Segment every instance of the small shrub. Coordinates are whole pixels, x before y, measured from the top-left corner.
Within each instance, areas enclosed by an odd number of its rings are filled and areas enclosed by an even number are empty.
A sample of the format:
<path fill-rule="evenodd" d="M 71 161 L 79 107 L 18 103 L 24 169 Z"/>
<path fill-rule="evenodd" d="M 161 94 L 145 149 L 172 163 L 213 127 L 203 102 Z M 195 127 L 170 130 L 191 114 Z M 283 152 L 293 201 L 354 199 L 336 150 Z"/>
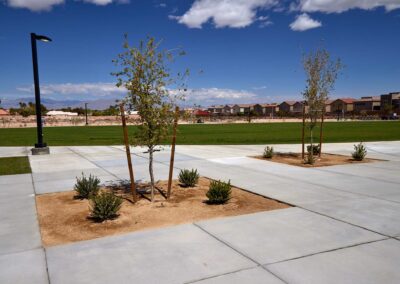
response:
<path fill-rule="evenodd" d="M 80 178 L 77 177 L 74 189 L 77 193 L 77 198 L 87 199 L 94 195 L 95 195 L 99 192 L 100 179 L 95 176 L 89 175 L 89 177 L 86 177 L 82 172 L 82 177 Z"/>
<path fill-rule="evenodd" d="M 193 169 L 192 170 L 184 169 L 185 170 L 181 170 L 179 174 L 179 181 L 183 186 L 188 187 L 194 187 L 198 181 L 199 177 L 197 170 Z"/>
<path fill-rule="evenodd" d="M 312 146 L 313 150 L 313 155 L 319 155 L 320 151 L 320 146 L 318 145 L 314 145 Z M 307 147 L 307 151 L 308 153 L 311 152 L 311 145 L 308 145 Z"/>
<path fill-rule="evenodd" d="M 270 159 L 272 158 L 274 154 L 274 150 L 273 147 L 267 146 L 264 150 L 263 157 L 265 158 Z"/>
<path fill-rule="evenodd" d="M 363 161 L 367 154 L 367 151 L 365 147 L 362 143 L 357 144 L 359 145 L 354 145 L 354 152 L 352 154 L 353 159 L 357 161 Z"/>
<path fill-rule="evenodd" d="M 220 181 L 211 181 L 208 192 L 206 194 L 208 201 L 209 204 L 223 204 L 230 200 L 231 196 L 231 185 L 229 180 L 226 184 L 226 182 Z"/>
<path fill-rule="evenodd" d="M 118 211 L 120 210 L 123 200 L 117 196 L 113 193 L 107 192 L 102 192 L 97 195 L 91 197 L 90 210 L 91 212 L 90 217 L 98 221 L 102 221 L 114 218 L 118 216 Z"/>

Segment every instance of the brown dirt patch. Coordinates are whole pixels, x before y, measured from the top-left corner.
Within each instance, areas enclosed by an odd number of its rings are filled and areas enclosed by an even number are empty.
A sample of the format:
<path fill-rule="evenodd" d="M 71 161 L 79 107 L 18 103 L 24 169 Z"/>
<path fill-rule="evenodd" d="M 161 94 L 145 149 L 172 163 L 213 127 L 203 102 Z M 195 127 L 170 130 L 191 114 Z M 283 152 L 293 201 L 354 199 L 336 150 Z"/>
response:
<path fill-rule="evenodd" d="M 200 178 L 198 186 L 191 188 L 181 188 L 177 181 L 173 181 L 173 192 L 170 200 L 166 201 L 162 195 L 157 192 L 154 204 L 146 200 L 147 194 L 135 204 L 125 200 L 120 211 L 120 215 L 117 219 L 99 223 L 87 218 L 89 214 L 89 200 L 74 199 L 75 191 L 40 195 L 36 196 L 37 207 L 43 244 L 49 246 L 91 239 L 151 228 L 162 227 L 225 216 L 233 216 L 290 207 L 289 205 L 232 187 L 232 199 L 225 205 L 209 205 L 203 202 L 207 199 L 205 195 L 210 181 L 205 178 Z M 120 188 L 113 188 L 117 194 L 125 198 L 130 198 L 129 193 Z M 166 189 L 167 181 L 161 181 L 156 186 L 161 189 Z"/>
<path fill-rule="evenodd" d="M 325 153 L 321 154 L 321 157 L 315 156 L 316 161 L 314 165 L 305 164 L 301 157 L 301 153 L 275 153 L 271 159 L 264 158 L 263 156 L 254 156 L 253 158 L 286 164 L 303 167 L 321 167 L 337 165 L 367 163 L 377 161 L 382 161 L 382 160 L 366 158 L 362 161 L 356 161 L 351 157 L 342 155 L 334 154 L 329 154 Z"/>

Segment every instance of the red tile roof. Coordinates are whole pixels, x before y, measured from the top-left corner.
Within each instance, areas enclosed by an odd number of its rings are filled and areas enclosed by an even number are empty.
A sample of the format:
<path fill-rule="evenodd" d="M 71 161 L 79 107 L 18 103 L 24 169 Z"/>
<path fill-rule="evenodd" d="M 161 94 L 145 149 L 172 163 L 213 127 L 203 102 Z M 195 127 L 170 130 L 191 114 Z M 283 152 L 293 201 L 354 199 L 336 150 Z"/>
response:
<path fill-rule="evenodd" d="M 0 115 L 9 115 L 9 112 L 7 110 L 1 109 L 0 110 Z"/>

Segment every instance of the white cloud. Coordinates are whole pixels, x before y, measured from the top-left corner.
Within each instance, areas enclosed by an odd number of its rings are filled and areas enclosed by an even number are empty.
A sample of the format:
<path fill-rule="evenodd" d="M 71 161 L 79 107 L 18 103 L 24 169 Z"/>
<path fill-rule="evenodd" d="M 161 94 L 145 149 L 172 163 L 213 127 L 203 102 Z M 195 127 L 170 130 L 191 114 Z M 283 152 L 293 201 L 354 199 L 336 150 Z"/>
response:
<path fill-rule="evenodd" d="M 339 13 L 358 8 L 359 9 L 370 10 L 379 7 L 384 7 L 388 11 L 400 8 L 400 0 L 299 0 L 296 6 L 300 10 L 306 12 L 318 12 L 335 13 Z"/>
<path fill-rule="evenodd" d="M 304 13 L 302 14 L 297 16 L 295 21 L 294 22 L 290 24 L 290 28 L 294 31 L 305 31 L 310 29 L 317 28 L 322 26 L 321 22 L 314 20 L 311 18 L 310 18 L 308 14 Z"/>
<path fill-rule="evenodd" d="M 25 8 L 30 10 L 34 12 L 46 11 L 50 11 L 53 7 L 57 5 L 64 4 L 66 0 L 5 0 L 8 6 L 15 8 Z M 81 1 L 97 5 L 102 5 L 102 6 L 110 4 L 114 2 L 114 3 L 121 4 L 125 4 L 129 3 L 129 0 L 79 0 Z"/>
<path fill-rule="evenodd" d="M 170 19 L 176 19 L 179 23 L 184 24 L 190 28 L 201 28 L 203 24 L 204 24 L 211 20 L 217 28 L 229 27 L 234 28 L 242 28 L 248 26 L 257 20 L 257 11 L 260 9 L 265 9 L 270 8 L 277 4 L 278 0 L 196 0 L 188 11 L 181 16 L 170 16 Z"/>
<path fill-rule="evenodd" d="M 65 0 L 7 0 L 6 2 L 8 6 L 15 8 L 25 8 L 35 12 L 44 11 L 50 11 L 53 6 L 63 4 Z"/>
<path fill-rule="evenodd" d="M 242 102 L 249 102 L 255 99 L 257 99 L 257 95 L 251 92 L 243 90 L 226 89 L 214 88 L 201 88 L 197 89 L 189 89 L 183 93 L 185 95 L 186 99 L 185 99 L 187 103 L 193 103 L 205 105 L 214 104 L 239 103 Z M 171 93 L 176 94 L 179 92 L 176 90 L 172 90 Z"/>
<path fill-rule="evenodd" d="M 82 96 L 89 97 L 87 96 L 100 97 L 111 96 L 122 95 L 126 93 L 126 89 L 116 87 L 114 83 L 80 83 L 76 84 L 70 83 L 65 83 L 61 84 L 41 84 L 41 94 L 46 95 L 71 95 Z M 34 88 L 31 86 L 29 87 L 18 87 L 17 90 L 23 92 L 28 92 L 33 93 Z"/>

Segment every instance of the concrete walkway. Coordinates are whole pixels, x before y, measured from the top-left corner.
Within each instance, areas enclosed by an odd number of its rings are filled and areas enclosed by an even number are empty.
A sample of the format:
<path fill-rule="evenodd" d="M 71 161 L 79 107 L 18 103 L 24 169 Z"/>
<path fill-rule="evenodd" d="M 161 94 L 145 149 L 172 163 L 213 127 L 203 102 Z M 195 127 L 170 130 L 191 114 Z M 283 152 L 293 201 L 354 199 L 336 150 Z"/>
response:
<path fill-rule="evenodd" d="M 292 208 L 213 220 L 86 241 L 43 249 L 41 243 L 33 194 L 38 194 L 71 190 L 77 176 L 83 172 L 97 175 L 105 183 L 128 177 L 124 148 L 119 146 L 89 147 L 51 147 L 51 156 L 30 156 L 32 175 L 0 176 L 0 283 L 222 283 L 400 283 L 400 188 L 400 142 L 367 143 L 369 157 L 387 160 L 379 162 L 308 169 L 253 159 L 247 156 L 260 154 L 264 146 L 177 146 L 176 168 L 197 168 L 203 176 L 231 181 L 233 185 L 297 206 Z M 147 157 L 142 148 L 132 148 L 136 179 L 148 180 Z M 166 179 L 168 175 L 169 147 L 155 154 L 156 179 Z M 324 150 L 331 153 L 348 154 L 354 149 L 352 143 L 326 144 Z M 0 156 L 26 155 L 30 150 L 26 147 L 0 147 Z M 299 145 L 275 145 L 276 151 L 299 151 Z"/>

